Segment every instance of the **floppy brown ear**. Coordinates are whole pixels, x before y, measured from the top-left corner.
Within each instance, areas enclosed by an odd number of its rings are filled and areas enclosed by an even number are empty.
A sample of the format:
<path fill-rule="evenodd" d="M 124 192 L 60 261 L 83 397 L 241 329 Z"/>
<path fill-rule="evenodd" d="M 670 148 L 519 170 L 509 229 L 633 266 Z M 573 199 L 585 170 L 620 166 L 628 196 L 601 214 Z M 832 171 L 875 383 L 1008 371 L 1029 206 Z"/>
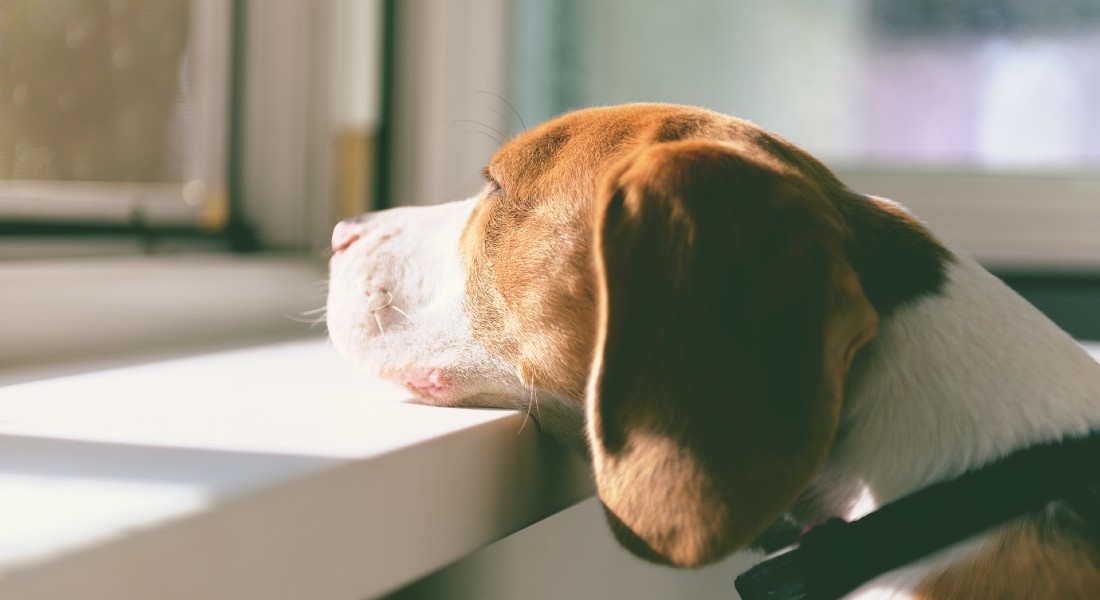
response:
<path fill-rule="evenodd" d="M 643 557 L 684 567 L 711 562 L 748 543 L 794 501 L 825 457 L 837 429 L 844 379 L 855 351 L 873 337 L 878 321 L 842 251 L 847 229 L 820 189 L 794 170 L 753 151 L 723 143 L 687 141 L 651 145 L 620 161 L 604 178 L 598 198 L 594 237 L 599 287 L 599 333 L 588 391 L 588 428 L 598 492 L 620 541 Z"/>

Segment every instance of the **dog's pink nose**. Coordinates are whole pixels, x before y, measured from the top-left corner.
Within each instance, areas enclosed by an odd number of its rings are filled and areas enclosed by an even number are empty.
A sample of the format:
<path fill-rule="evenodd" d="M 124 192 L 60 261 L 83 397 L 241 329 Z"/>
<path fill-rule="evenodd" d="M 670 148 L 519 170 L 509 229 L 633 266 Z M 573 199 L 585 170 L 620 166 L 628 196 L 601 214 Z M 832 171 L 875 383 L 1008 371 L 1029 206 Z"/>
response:
<path fill-rule="evenodd" d="M 333 230 L 331 242 L 333 252 L 339 252 L 347 248 L 361 236 L 362 232 L 362 226 L 359 222 L 345 220 L 337 223 Z"/>

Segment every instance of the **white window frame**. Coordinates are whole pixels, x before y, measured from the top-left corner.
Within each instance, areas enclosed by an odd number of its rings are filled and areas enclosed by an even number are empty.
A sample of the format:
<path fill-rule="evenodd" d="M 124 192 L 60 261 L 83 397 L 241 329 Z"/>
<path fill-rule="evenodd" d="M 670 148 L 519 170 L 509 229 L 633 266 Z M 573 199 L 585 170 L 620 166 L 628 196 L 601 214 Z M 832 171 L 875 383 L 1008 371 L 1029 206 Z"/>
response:
<path fill-rule="evenodd" d="M 138 255 L 140 243 L 110 240 L 0 241 L 0 291 L 0 335 L 5 349 L 0 355 L 0 378 L 23 380 L 70 369 L 84 370 L 108 363 L 125 363 L 219 347 L 322 334 L 323 327 L 311 327 L 304 312 L 324 306 L 325 251 L 336 216 L 331 186 L 334 156 L 330 146 L 334 111 L 328 91 L 334 75 L 327 65 L 333 51 L 333 32 L 342 16 L 328 0 L 248 0 L 245 5 L 247 47 L 245 51 L 241 199 L 247 222 L 255 227 L 267 251 L 261 255 L 203 254 Z M 221 40 L 200 52 L 193 60 L 220 62 L 225 83 L 208 87 L 203 103 L 228 103 L 230 62 L 216 57 L 229 55 L 232 1 L 197 0 L 194 18 L 218 23 Z M 162 201 L 143 196 L 146 224 L 156 224 L 155 218 L 193 222 L 196 214 L 179 209 L 178 190 L 165 190 Z M 220 155 L 210 157 L 210 164 L 223 165 L 229 129 L 224 125 L 202 138 L 213 148 L 220 139 Z M 83 209 L 68 216 L 95 219 L 130 218 L 128 203 L 108 214 Z M 59 246 L 43 257 L 38 245 Z M 101 190 L 105 195 L 119 192 L 105 184 Z"/>
<path fill-rule="evenodd" d="M 361 0 L 248 0 L 245 61 L 244 133 L 242 143 L 243 209 L 250 223 L 258 228 L 267 247 L 283 249 L 312 249 L 315 255 L 328 246 L 338 211 L 332 190 L 337 158 L 333 148 L 333 133 L 341 126 L 347 111 L 338 95 L 347 93 L 339 45 L 349 43 L 345 20 L 369 18 L 374 21 L 365 26 L 380 27 L 381 3 L 377 0 L 367 0 L 372 10 L 365 13 L 347 4 Z M 380 58 L 381 30 L 373 33 L 377 46 L 373 51 Z M 372 107 L 366 119 L 378 118 Z"/>
<path fill-rule="evenodd" d="M 192 226 L 201 222 L 207 202 L 225 202 L 227 174 L 226 162 L 231 42 L 232 3 L 221 0 L 191 0 L 189 53 L 191 101 L 198 119 L 188 124 L 190 136 L 182 181 L 178 183 L 142 183 L 20 180 L 0 180 L 0 219 L 128 225 L 138 214 L 144 224 L 152 226 Z"/>
<path fill-rule="evenodd" d="M 472 196 L 484 184 L 480 171 L 496 149 L 493 129 L 505 133 L 518 129 L 508 107 L 499 98 L 509 96 L 509 39 L 512 0 L 476 0 L 458 3 L 447 0 L 419 0 L 415 2 L 395 2 L 397 28 L 395 46 L 393 105 L 395 109 L 391 126 L 391 180 L 389 205 L 436 204 Z"/>
<path fill-rule="evenodd" d="M 1049 270 L 1059 272 L 1095 271 L 1100 268 L 1100 173 L 1070 172 L 1059 174 L 1039 174 L 1017 173 L 994 174 L 971 171 L 944 172 L 896 169 L 848 168 L 837 168 L 837 175 L 853 190 L 898 201 L 931 227 L 944 240 L 976 258 L 988 268 L 998 271 L 1026 271 Z"/>

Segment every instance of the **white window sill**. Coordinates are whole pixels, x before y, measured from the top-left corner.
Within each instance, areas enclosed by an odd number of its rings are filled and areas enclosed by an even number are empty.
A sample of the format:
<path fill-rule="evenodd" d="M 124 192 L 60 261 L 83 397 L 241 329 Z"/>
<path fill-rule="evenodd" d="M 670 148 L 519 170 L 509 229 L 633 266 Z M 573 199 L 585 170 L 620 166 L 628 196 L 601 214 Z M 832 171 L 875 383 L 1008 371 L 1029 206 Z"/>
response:
<path fill-rule="evenodd" d="M 442 409 L 409 403 L 409 392 L 356 374 L 322 340 L 309 340 L 199 356 L 0 387 L 0 597 L 28 600 L 71 597 L 94 599 L 367 598 L 410 582 L 592 494 L 584 461 L 537 433 L 535 425 L 513 411 Z"/>
<path fill-rule="evenodd" d="M 321 262 L 275 255 L 180 254 L 157 256 L 102 257 L 9 261 L 0 262 L 0 372 L 0 385 L 219 349 L 288 340 L 322 332 L 324 327 L 310 328 L 308 311 L 325 305 L 325 272 Z"/>
<path fill-rule="evenodd" d="M 317 264 L 262 257 L 166 257 L 85 261 L 0 263 L 0 474 L 0 598 L 181 598 L 371 598 L 432 572 L 591 494 L 591 481 L 584 462 L 536 433 L 535 424 L 510 411 L 440 409 L 409 403 L 408 392 L 357 375 L 319 339 L 216 353 L 208 349 L 300 336 L 310 330 L 292 318 L 323 304 L 323 271 Z M 1100 346 L 1085 344 L 1098 357 Z"/>

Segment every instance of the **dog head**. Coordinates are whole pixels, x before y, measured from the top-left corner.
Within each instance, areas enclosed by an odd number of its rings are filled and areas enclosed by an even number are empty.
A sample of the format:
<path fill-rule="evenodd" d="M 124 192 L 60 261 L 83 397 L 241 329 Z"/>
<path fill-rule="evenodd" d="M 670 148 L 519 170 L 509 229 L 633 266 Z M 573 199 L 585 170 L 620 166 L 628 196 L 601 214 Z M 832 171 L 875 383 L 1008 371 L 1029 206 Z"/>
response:
<path fill-rule="evenodd" d="M 796 499 L 825 457 L 838 426 L 845 376 L 855 352 L 873 337 L 878 318 L 849 259 L 852 234 L 836 198 L 848 193 L 820 163 L 782 140 L 746 122 L 696 108 L 662 105 L 632 105 L 581 111 L 560 117 L 505 144 L 483 170 L 488 184 L 477 198 L 436 207 L 396 209 L 343 222 L 334 233 L 328 313 L 330 335 L 337 348 L 366 370 L 408 385 L 429 403 L 527 408 L 535 401 L 544 426 L 566 439 L 585 433 L 600 497 L 619 540 L 642 557 L 683 566 L 701 566 L 747 543 Z"/>

